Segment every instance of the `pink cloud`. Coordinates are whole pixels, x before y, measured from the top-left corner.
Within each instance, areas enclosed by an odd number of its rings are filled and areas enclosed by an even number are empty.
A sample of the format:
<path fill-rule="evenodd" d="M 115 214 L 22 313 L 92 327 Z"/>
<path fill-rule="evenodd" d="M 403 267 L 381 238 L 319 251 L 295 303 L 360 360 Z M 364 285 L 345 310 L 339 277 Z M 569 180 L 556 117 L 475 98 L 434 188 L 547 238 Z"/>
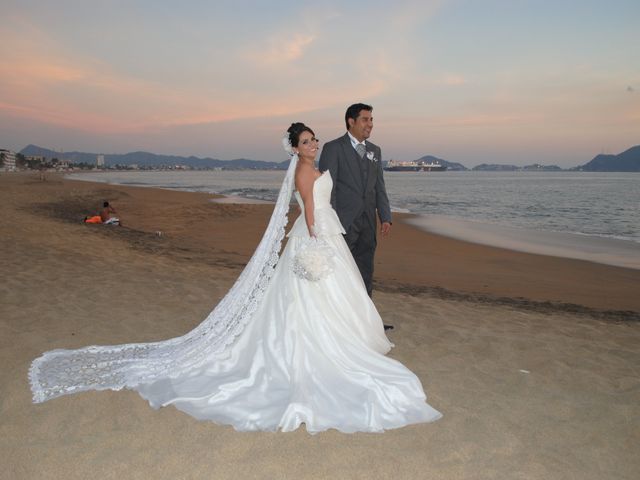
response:
<path fill-rule="evenodd" d="M 257 57 L 259 61 L 268 64 L 285 64 L 290 63 L 301 58 L 307 48 L 312 44 L 315 39 L 313 35 L 303 34 L 295 34 L 287 38 L 273 38 L 268 41 L 269 46 L 265 49 L 261 49 L 261 53 L 254 52 L 252 56 Z"/>

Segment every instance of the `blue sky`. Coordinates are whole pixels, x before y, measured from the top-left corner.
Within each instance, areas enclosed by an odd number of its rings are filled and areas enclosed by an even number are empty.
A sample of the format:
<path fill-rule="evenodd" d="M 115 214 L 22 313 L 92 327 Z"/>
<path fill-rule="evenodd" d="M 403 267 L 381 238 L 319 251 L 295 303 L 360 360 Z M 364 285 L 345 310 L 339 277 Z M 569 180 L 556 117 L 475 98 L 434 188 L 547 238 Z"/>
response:
<path fill-rule="evenodd" d="M 3 39 L 0 48 L 0 147 L 18 150 L 30 143 L 56 149 L 116 153 L 139 150 L 182 155 L 283 160 L 279 139 L 292 120 L 308 123 L 324 141 L 344 133 L 343 112 L 350 103 L 361 101 L 374 105 L 374 128 L 371 140 L 382 146 L 384 159 L 410 160 L 429 154 L 471 166 L 486 162 L 524 164 L 536 162 L 572 166 L 589 161 L 597 152 L 618 153 L 640 142 L 640 2 L 628 0 L 597 1 L 469 0 L 291 2 L 287 1 L 102 1 L 3 1 Z"/>

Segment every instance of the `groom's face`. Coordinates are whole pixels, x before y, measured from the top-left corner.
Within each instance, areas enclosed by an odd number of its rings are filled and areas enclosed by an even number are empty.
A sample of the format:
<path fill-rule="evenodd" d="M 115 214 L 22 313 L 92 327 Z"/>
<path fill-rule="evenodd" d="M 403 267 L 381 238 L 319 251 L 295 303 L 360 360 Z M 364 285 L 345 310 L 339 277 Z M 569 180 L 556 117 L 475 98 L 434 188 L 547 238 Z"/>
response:
<path fill-rule="evenodd" d="M 369 138 L 373 127 L 373 121 L 372 112 L 365 110 L 361 110 L 358 116 L 355 120 L 349 119 L 350 128 L 349 131 L 357 140 L 361 142 Z"/>

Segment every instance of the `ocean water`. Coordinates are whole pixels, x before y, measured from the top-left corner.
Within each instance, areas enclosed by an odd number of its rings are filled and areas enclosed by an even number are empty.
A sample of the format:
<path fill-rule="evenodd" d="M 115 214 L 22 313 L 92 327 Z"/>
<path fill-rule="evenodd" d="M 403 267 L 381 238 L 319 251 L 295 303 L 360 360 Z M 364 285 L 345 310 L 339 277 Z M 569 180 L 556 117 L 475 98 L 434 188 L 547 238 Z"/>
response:
<path fill-rule="evenodd" d="M 419 214 L 413 222 L 422 229 L 470 241 L 530 252 L 572 257 L 640 269 L 640 173 L 540 172 L 384 172 L 387 189 L 393 210 Z M 109 172 L 73 174 L 71 178 L 127 185 L 155 187 L 214 193 L 246 199 L 274 201 L 284 176 L 284 171 L 185 171 L 181 172 Z"/>

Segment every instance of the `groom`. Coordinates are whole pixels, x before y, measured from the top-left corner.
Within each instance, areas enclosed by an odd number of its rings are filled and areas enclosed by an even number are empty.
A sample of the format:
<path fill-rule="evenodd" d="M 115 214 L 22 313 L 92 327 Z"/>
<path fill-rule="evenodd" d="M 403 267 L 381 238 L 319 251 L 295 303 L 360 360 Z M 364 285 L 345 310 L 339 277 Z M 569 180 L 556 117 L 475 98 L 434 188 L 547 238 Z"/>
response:
<path fill-rule="evenodd" d="M 325 144 L 319 161 L 319 167 L 322 172 L 329 170 L 334 184 L 331 196 L 331 204 L 336 211 L 346 232 L 345 238 L 362 276 L 369 296 L 372 296 L 372 281 L 374 266 L 374 255 L 377 243 L 376 236 L 376 211 L 381 224 L 380 230 L 383 237 L 389 234 L 391 227 L 391 213 L 383 177 L 381 150 L 377 145 L 367 141 L 373 127 L 372 106 L 360 103 L 349 106 L 344 116 L 347 132 L 342 136 Z M 386 330 L 394 327 L 385 325 Z"/>

